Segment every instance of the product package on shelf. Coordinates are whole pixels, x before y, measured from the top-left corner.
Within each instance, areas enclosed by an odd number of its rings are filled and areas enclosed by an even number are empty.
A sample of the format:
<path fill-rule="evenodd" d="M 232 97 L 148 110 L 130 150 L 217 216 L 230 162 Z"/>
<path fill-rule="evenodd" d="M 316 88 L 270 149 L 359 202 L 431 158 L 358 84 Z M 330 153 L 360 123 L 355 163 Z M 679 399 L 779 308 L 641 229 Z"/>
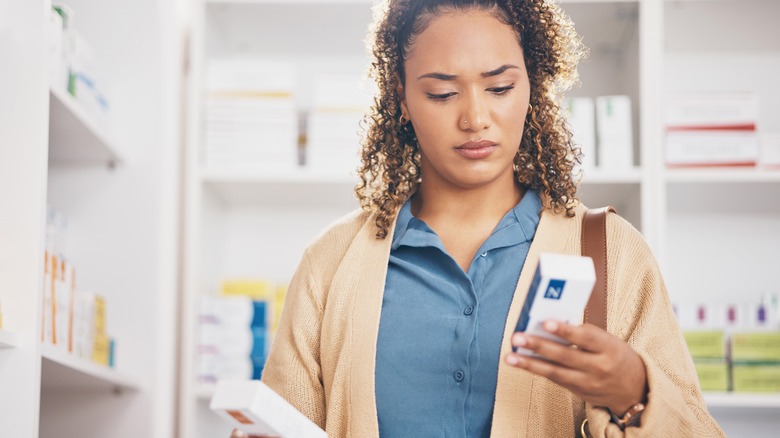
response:
<path fill-rule="evenodd" d="M 213 384 L 220 379 L 251 379 L 253 375 L 253 366 L 251 358 L 253 346 L 253 334 L 251 325 L 253 318 L 254 309 L 251 298 L 244 296 L 209 296 L 202 299 L 199 319 L 200 325 L 200 332 L 197 351 L 199 355 L 198 380 L 202 383 Z"/>
<path fill-rule="evenodd" d="M 361 121 L 370 107 L 372 96 L 366 82 L 359 76 L 321 76 L 315 83 L 313 106 L 308 120 L 305 164 L 307 168 L 337 175 L 348 175 L 355 172 L 360 162 Z"/>
<path fill-rule="evenodd" d="M 43 290 L 42 327 L 42 341 L 69 352 L 73 350 L 72 318 L 76 286 L 75 269 L 67 260 L 64 255 L 65 249 L 65 236 L 67 228 L 67 219 L 58 211 L 50 207 L 47 212 L 46 233 L 46 242 L 44 254 Z"/>
<path fill-rule="evenodd" d="M 685 340 L 700 382 L 701 389 L 707 391 L 728 391 L 730 387 L 730 376 L 729 357 L 727 349 L 727 335 L 720 318 L 718 310 L 709 305 L 701 305 L 694 306 L 677 306 L 676 309 Z"/>
<path fill-rule="evenodd" d="M 264 171 L 293 170 L 298 164 L 298 117 L 295 101 L 295 65 L 288 63 L 233 58 L 229 59 L 210 60 L 208 64 L 205 135 L 205 165 L 210 168 Z"/>
<path fill-rule="evenodd" d="M 563 107 L 567 114 L 567 119 L 570 125 L 573 136 L 573 141 L 580 149 L 582 156 L 582 162 L 580 168 L 586 173 L 596 168 L 596 132 L 595 109 L 594 99 L 587 97 L 576 97 L 574 98 L 567 98 L 564 102 Z"/>
<path fill-rule="evenodd" d="M 670 167 L 755 166 L 759 159 L 759 138 L 757 133 L 758 115 L 758 96 L 752 93 L 716 93 L 676 93 L 668 96 L 665 114 L 666 134 L 666 163 Z"/>
<path fill-rule="evenodd" d="M 50 22 L 50 67 L 51 85 L 59 89 L 65 90 L 76 99 L 80 107 L 103 129 L 110 129 L 110 115 L 109 100 L 110 88 L 105 77 L 101 72 L 101 65 L 92 46 L 76 29 L 74 25 L 74 11 L 65 5 L 53 4 Z"/>
<path fill-rule="evenodd" d="M 598 167 L 606 171 L 619 171 L 633 168 L 633 134 L 631 100 L 629 96 L 598 96 L 596 100 L 596 125 L 598 141 Z"/>
<path fill-rule="evenodd" d="M 275 309 L 283 299 L 284 287 L 277 287 L 266 281 L 258 280 L 229 280 L 222 283 L 221 295 L 203 297 L 199 316 L 200 332 L 197 349 L 199 354 L 198 381 L 204 384 L 213 384 L 222 379 L 260 379 L 273 337 L 272 324 L 277 318 Z"/>
<path fill-rule="evenodd" d="M 712 391 L 761 392 L 780 392 L 780 329 L 777 317 L 777 294 L 766 294 L 760 302 L 718 303 L 699 304 L 695 306 L 676 306 L 676 311 L 703 390 Z"/>
<path fill-rule="evenodd" d="M 72 16 L 72 12 L 67 6 L 61 5 L 53 5 L 49 18 L 49 79 L 51 86 L 63 91 L 67 90 L 68 78 L 68 73 L 66 52 L 65 48 L 66 44 L 66 30 L 68 27 L 68 21 Z"/>

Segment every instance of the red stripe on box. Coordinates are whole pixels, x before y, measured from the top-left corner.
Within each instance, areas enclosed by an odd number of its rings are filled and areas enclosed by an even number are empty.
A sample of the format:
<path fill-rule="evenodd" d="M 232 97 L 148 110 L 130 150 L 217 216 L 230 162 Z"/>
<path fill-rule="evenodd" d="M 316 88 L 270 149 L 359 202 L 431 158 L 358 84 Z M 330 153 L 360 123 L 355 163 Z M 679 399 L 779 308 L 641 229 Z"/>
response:
<path fill-rule="evenodd" d="M 706 168 L 729 167 L 756 167 L 757 164 L 754 160 L 749 162 L 743 162 L 721 163 L 702 163 L 680 164 L 673 164 L 667 163 L 667 168 Z"/>
<path fill-rule="evenodd" d="M 666 128 L 667 132 L 675 132 L 698 131 L 736 131 L 745 132 L 756 131 L 756 124 L 738 124 L 736 125 L 701 126 L 669 126 Z"/>

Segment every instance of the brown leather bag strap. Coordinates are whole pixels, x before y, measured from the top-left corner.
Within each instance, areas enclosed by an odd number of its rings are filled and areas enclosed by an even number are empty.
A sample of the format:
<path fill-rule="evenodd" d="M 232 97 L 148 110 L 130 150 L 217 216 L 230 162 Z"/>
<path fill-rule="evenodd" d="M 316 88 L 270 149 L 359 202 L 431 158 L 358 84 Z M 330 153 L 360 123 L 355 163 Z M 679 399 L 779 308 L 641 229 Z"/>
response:
<path fill-rule="evenodd" d="M 582 238 L 581 251 L 583 256 L 592 257 L 596 273 L 596 279 L 595 286 L 585 310 L 584 321 L 591 323 L 607 331 L 607 289 L 608 285 L 606 219 L 609 212 L 615 213 L 614 207 L 609 206 L 601 208 L 590 209 L 584 214 L 582 224 Z"/>

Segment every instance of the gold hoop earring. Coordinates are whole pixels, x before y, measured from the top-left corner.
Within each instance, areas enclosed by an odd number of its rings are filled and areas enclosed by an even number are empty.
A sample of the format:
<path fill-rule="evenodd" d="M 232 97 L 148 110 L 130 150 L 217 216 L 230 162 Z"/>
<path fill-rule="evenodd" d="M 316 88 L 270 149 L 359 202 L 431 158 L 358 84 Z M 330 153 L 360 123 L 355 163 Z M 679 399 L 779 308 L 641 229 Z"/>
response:
<path fill-rule="evenodd" d="M 529 114 L 533 112 L 533 108 L 532 104 L 529 103 L 529 108 L 528 112 Z"/>
<path fill-rule="evenodd" d="M 399 119 L 399 121 L 401 125 L 405 125 L 409 123 L 411 121 L 403 114 L 402 114 Z"/>

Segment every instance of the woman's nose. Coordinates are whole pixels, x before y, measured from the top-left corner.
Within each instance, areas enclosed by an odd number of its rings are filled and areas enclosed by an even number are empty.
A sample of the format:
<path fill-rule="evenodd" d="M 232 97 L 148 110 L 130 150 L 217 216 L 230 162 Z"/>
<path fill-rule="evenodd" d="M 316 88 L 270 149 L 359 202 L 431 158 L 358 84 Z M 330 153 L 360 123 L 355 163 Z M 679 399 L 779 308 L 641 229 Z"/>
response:
<path fill-rule="evenodd" d="M 485 97 L 481 96 L 478 91 L 474 90 L 466 93 L 466 99 L 463 99 L 463 105 L 458 122 L 459 128 L 463 130 L 475 132 L 488 128 L 490 125 L 490 119 L 488 103 L 485 101 Z"/>

